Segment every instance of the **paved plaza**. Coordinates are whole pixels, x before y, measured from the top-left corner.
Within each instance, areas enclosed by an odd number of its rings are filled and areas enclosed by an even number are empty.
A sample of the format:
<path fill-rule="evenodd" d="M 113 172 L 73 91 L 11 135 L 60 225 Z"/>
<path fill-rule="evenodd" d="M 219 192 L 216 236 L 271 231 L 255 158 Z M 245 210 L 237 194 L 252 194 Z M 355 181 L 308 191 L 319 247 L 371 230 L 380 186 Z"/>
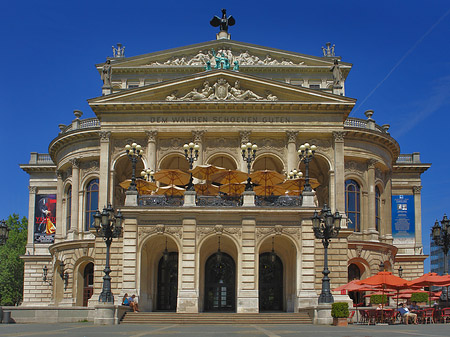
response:
<path fill-rule="evenodd" d="M 346 327 L 307 325 L 239 325 L 235 326 L 227 325 L 182 325 L 178 324 L 144 325 L 133 325 L 97 326 L 91 323 L 69 323 L 65 324 L 18 324 L 0 325 L 0 336 L 5 337 L 36 336 L 65 336 L 82 337 L 103 336 L 107 337 L 122 336 L 134 337 L 153 336 L 182 336 L 186 337 L 219 336 L 267 336 L 271 337 L 284 336 L 318 336 L 347 337 L 360 336 L 364 337 L 391 336 L 449 336 L 450 324 L 411 325 L 407 326 L 403 325 L 376 326 L 350 325 Z"/>

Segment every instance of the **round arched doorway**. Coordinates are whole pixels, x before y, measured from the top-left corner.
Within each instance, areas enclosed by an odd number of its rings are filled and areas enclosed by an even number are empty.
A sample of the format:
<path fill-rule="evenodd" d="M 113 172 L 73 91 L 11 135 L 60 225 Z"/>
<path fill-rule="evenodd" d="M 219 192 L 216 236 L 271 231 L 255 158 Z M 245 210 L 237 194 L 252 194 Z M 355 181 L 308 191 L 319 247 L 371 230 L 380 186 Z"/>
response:
<path fill-rule="evenodd" d="M 205 265 L 205 296 L 204 311 L 235 311 L 235 299 L 236 295 L 235 282 L 235 262 L 231 256 L 222 252 L 217 252 L 208 258 Z"/>
<path fill-rule="evenodd" d="M 175 311 L 177 304 L 178 278 L 178 252 L 167 253 L 167 257 L 164 255 L 160 260 L 158 264 L 157 298 L 157 310 L 170 311 Z"/>
<path fill-rule="evenodd" d="M 274 253 L 268 252 L 266 253 L 262 253 L 259 258 L 259 311 L 283 311 L 283 265 L 281 259 Z"/>

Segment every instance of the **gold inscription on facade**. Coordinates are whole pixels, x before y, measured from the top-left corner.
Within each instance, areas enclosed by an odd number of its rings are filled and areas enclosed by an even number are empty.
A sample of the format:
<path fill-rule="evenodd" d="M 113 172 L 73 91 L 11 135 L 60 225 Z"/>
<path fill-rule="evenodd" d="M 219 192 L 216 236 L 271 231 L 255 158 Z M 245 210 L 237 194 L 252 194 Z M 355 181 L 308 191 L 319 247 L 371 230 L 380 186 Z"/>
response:
<path fill-rule="evenodd" d="M 154 124 L 177 123 L 244 123 L 264 123 L 271 124 L 280 123 L 282 124 L 291 123 L 290 117 L 282 116 L 258 117 L 260 116 L 193 116 L 153 116 L 149 118 L 149 122 Z"/>

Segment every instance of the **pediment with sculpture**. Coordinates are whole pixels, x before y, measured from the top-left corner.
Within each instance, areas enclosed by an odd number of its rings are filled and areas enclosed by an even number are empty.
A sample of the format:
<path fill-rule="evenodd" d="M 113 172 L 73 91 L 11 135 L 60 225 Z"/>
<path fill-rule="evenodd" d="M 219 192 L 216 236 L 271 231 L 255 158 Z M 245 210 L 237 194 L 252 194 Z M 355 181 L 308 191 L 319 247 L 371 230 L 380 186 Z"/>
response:
<path fill-rule="evenodd" d="M 216 82 L 211 85 L 209 81 L 205 80 L 201 88 L 193 88 L 191 91 L 184 95 L 179 95 L 177 90 L 166 97 L 166 101 L 195 101 L 218 100 L 224 101 L 225 100 L 250 101 L 276 101 L 279 99 L 274 95 L 267 89 L 263 94 L 258 94 L 248 89 L 241 88 L 239 80 L 236 80 L 232 86 L 225 78 L 219 78 Z"/>

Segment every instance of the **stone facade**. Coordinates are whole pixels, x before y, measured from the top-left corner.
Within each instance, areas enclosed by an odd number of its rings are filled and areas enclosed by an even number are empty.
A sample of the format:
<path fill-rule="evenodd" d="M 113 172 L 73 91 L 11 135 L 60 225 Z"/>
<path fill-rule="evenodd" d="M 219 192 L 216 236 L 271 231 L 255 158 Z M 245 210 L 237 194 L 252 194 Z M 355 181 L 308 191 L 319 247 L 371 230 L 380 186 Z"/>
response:
<path fill-rule="evenodd" d="M 210 310 L 211 301 L 218 300 L 210 291 L 207 266 L 209 259 L 219 251 L 233 261 L 232 280 L 223 309 L 244 313 L 262 311 L 261 287 L 267 279 L 261 279 L 264 255 L 273 252 L 281 262 L 281 298 L 278 305 L 271 299 L 274 310 L 293 312 L 317 305 L 324 262 L 322 242 L 314 237 L 311 219 L 315 210 L 319 210 L 326 204 L 343 215 L 339 237 L 332 240 L 329 251 L 329 264 L 332 289 L 348 282 L 350 264 L 357 266 L 361 279 L 376 273 L 382 261 L 387 269 L 396 272 L 401 264 L 406 278 L 413 278 L 423 273 L 420 202 L 421 175 L 431 165 L 421 163 L 418 154 L 401 156 L 398 143 L 388 134 L 388 127 L 377 125 L 369 112 L 366 119 L 348 118 L 356 100 L 345 96 L 345 80 L 351 68 L 351 63 L 341 62 L 342 78 L 338 92 L 334 90 L 331 69 L 335 58 L 309 56 L 227 40 L 218 40 L 197 45 L 133 57 L 111 58 L 112 87 L 102 86 L 102 96 L 88 101 L 97 118 L 81 119 L 81 111 L 75 111 L 75 119 L 67 125 L 60 125 L 61 132 L 51 141 L 48 154 L 32 153 L 30 162 L 21 166 L 30 176 L 29 219 L 35 219 L 35 195 L 56 194 L 56 231 L 53 244 L 35 243 L 34 226 L 30 225 L 25 263 L 24 306 L 95 306 L 102 288 L 106 253 L 105 243 L 90 232 L 88 208 L 92 208 L 90 184 L 95 181 L 98 209 L 110 203 L 124 214 L 123 236 L 113 240 L 111 248 L 112 291 L 118 304 L 124 293 L 137 295 L 142 311 L 164 310 L 163 304 L 178 312 L 200 312 Z M 220 197 L 204 199 L 194 193 L 185 193 L 184 202 L 173 204 L 173 199 L 144 195 L 132 200 L 118 184 L 131 177 L 131 165 L 123 146 L 136 142 L 142 146 L 144 156 L 137 162 L 136 173 L 148 167 L 152 170 L 177 169 L 188 172 L 189 166 L 184 157 L 183 144 L 193 141 L 199 146 L 199 154 L 194 166 L 209 164 L 246 172 L 247 164 L 241 156 L 241 143 L 252 142 L 259 146 L 251 171 L 273 170 L 286 175 L 294 169 L 305 172 L 296 150 L 306 141 L 318 147 L 309 169 L 310 176 L 318 181 L 314 202 L 308 206 L 298 197 L 280 196 L 275 202 L 247 193 L 243 203 Z M 414 195 L 415 240 L 397 244 L 392 234 L 391 205 L 392 195 Z M 239 71 L 216 69 L 205 71 L 201 64 L 211 48 L 229 51 L 229 57 L 244 60 Z M 346 183 L 350 179 L 359 185 L 358 229 L 347 213 Z M 175 258 L 172 285 L 173 296 L 166 295 L 168 284 L 161 277 L 167 268 L 164 257 L 165 250 Z M 45 282 L 43 278 L 44 265 L 49 267 Z M 101 73 L 104 64 L 96 66 Z"/>

